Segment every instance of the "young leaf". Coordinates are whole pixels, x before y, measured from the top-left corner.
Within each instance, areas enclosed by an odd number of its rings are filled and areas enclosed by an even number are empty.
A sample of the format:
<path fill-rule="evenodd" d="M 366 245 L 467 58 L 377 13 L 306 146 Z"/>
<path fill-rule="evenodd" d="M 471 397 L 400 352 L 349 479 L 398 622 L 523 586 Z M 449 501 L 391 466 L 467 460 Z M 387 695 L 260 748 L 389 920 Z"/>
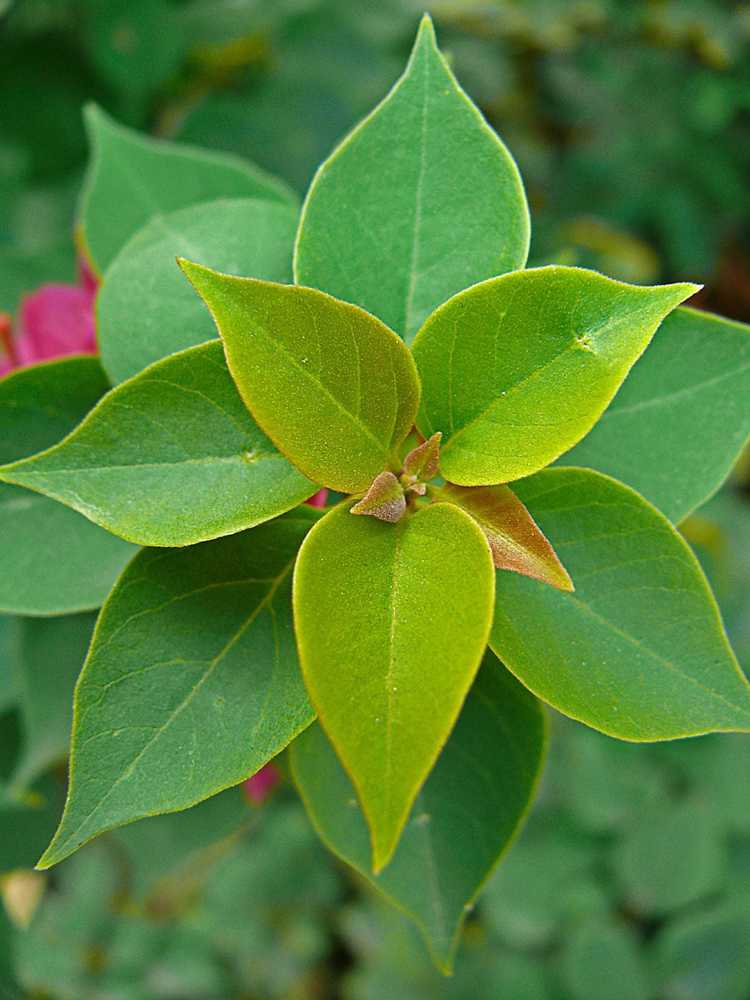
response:
<path fill-rule="evenodd" d="M 679 308 L 665 319 L 649 349 L 635 366 L 618 394 L 592 431 L 565 458 L 565 463 L 586 466 L 605 472 L 634 487 L 676 524 L 710 497 L 728 475 L 750 434 L 750 326 L 688 308 Z"/>
<path fill-rule="evenodd" d="M 22 730 L 22 749 L 11 783 L 15 788 L 25 789 L 51 765 L 65 758 L 69 744 L 72 718 L 73 689 L 85 659 L 95 622 L 95 615 L 83 614 L 50 619 L 20 619 L 17 624 L 16 647 L 16 685 Z"/>
<path fill-rule="evenodd" d="M 366 495 L 351 508 L 351 513 L 357 515 L 370 515 L 387 522 L 394 523 L 402 518 L 406 510 L 406 501 L 403 488 L 396 476 L 391 471 L 385 471 L 376 477 Z"/>
<path fill-rule="evenodd" d="M 291 280 L 291 255 L 297 216 L 292 206 L 260 199 L 227 199 L 190 206 L 167 215 L 157 215 L 127 243 L 107 271 L 96 301 L 97 331 L 103 365 L 114 382 L 124 381 L 164 356 L 211 339 L 217 334 L 211 319 L 182 276 L 174 261 L 176 256 L 189 252 L 227 271 L 281 282 Z"/>
<path fill-rule="evenodd" d="M 452 732 L 413 807 L 392 862 L 379 876 L 372 876 L 367 826 L 361 811 L 353 806 L 354 789 L 319 725 L 312 725 L 292 745 L 290 753 L 293 774 L 313 823 L 329 848 L 351 865 L 418 924 L 438 966 L 448 973 L 466 912 L 514 838 L 533 796 L 545 753 L 545 719 L 538 703 L 488 651 Z"/>
<path fill-rule="evenodd" d="M 414 355 L 424 387 L 418 425 L 424 437 L 442 430 L 441 471 L 444 478 L 461 485 L 490 485 L 517 479 L 543 468 L 583 437 L 603 412 L 666 314 L 696 290 L 697 285 L 679 284 L 648 288 L 628 285 L 579 268 L 551 266 L 512 273 L 480 284 L 454 297 L 430 317 L 415 340 Z"/>
<path fill-rule="evenodd" d="M 410 343 L 423 321 L 438 305 L 462 289 L 485 278 L 523 267 L 529 250 L 529 216 L 521 179 L 512 157 L 458 83 L 437 47 L 432 22 L 424 17 L 406 71 L 382 103 L 359 124 L 317 172 L 304 205 L 295 254 L 296 280 L 360 305 L 383 320 Z"/>
<path fill-rule="evenodd" d="M 362 310 L 316 290 L 243 278 L 232 278 L 185 260 L 180 265 L 211 311 L 225 345 L 228 367 L 244 401 L 262 428 L 296 467 L 323 486 L 352 494 L 367 489 L 375 477 L 394 462 L 394 452 L 413 426 L 419 399 L 419 381 L 410 352 L 389 328 Z"/>
<path fill-rule="evenodd" d="M 107 394 L 81 425 L 59 445 L 28 459 L 0 468 L 0 479 L 42 492 L 86 515 L 93 522 L 126 539 L 146 545 L 179 546 L 229 534 L 268 520 L 304 501 L 316 489 L 279 454 L 247 413 L 226 369 L 221 344 L 213 342 L 165 358 Z"/>
<path fill-rule="evenodd" d="M 103 273 L 129 238 L 153 216 L 200 202 L 223 198 L 259 198 L 294 205 L 295 197 L 283 184 L 248 162 L 231 155 L 213 152 L 146 137 L 117 123 L 96 106 L 90 105 L 84 113 L 92 152 L 81 208 L 82 236 L 91 261 L 98 272 Z"/>
<path fill-rule="evenodd" d="M 409 488 L 417 491 L 421 496 L 425 494 L 424 484 L 437 476 L 439 471 L 440 444 L 442 437 L 441 432 L 437 432 L 420 444 L 415 447 L 405 456 L 403 466 L 403 473 L 409 483 Z"/>
<path fill-rule="evenodd" d="M 103 608 L 86 664 L 76 691 L 69 795 L 59 831 L 39 864 L 44 868 L 59 862 L 97 834 L 148 815 L 184 809 L 248 777 L 284 748 L 313 718 L 299 672 L 291 613 L 292 566 L 302 537 L 320 515 L 309 507 L 228 539 L 172 551 L 144 550 L 128 567 Z"/>
<path fill-rule="evenodd" d="M 451 504 L 428 506 L 392 525 L 369 517 L 352 517 L 347 503 L 330 511 L 305 540 L 297 563 L 294 582 L 295 623 L 302 667 L 309 694 L 324 727 L 356 787 L 371 831 L 374 869 L 379 872 L 390 860 L 415 798 L 451 730 L 484 651 L 491 618 L 494 589 L 492 563 L 486 539 L 470 517 Z"/>
<path fill-rule="evenodd" d="M 575 593 L 564 593 L 517 574 L 498 573 L 495 617 L 490 642 L 494 651 L 527 687 L 558 710 L 609 735 L 634 741 L 674 739 L 714 731 L 750 731 L 750 686 L 740 670 L 724 634 L 718 609 L 694 554 L 662 514 L 627 487 L 591 470 L 559 468 L 545 471 L 516 485 L 515 490 L 563 561 L 576 585 Z"/>
<path fill-rule="evenodd" d="M 136 549 L 52 500 L 13 486 L 0 485 L 0 549 L 3 555 L 3 571 L 0 575 L 0 610 L 20 614 L 44 615 L 69 613 L 99 607 L 120 572 Z M 10 462 L 56 443 L 74 428 L 109 387 L 99 362 L 94 357 L 72 357 L 16 370 L 0 381 L 0 462 Z"/>
<path fill-rule="evenodd" d="M 459 505 L 477 521 L 488 539 L 495 567 L 523 574 L 565 591 L 574 591 L 574 585 L 551 545 L 525 507 L 510 488 L 504 485 L 468 488 L 447 484 L 439 496 Z"/>

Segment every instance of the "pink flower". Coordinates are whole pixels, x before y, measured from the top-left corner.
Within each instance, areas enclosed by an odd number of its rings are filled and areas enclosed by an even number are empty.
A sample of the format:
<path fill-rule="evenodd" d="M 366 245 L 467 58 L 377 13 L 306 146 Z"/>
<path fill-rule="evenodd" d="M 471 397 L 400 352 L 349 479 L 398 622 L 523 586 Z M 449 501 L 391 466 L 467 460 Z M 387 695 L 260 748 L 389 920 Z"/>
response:
<path fill-rule="evenodd" d="M 273 763 L 269 763 L 243 782 L 243 790 L 246 797 L 251 803 L 258 805 L 262 804 L 281 780 L 281 772 Z"/>
<path fill-rule="evenodd" d="M 80 269 L 81 285 L 55 284 L 44 285 L 22 299 L 15 329 L 11 334 L 10 316 L 0 313 L 0 376 L 12 369 L 71 354 L 94 354 L 97 350 L 94 324 L 93 305 L 96 292 L 96 280 L 83 263 Z"/>
<path fill-rule="evenodd" d="M 328 489 L 323 488 L 307 500 L 306 503 L 312 507 L 323 508 L 326 506 L 328 495 Z"/>

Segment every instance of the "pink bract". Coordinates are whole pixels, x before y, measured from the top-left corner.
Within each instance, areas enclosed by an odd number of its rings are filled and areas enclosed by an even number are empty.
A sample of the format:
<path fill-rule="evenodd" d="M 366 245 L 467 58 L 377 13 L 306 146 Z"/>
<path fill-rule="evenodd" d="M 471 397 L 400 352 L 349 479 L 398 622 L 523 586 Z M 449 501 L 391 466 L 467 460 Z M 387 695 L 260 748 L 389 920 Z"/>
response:
<path fill-rule="evenodd" d="M 281 772 L 274 764 L 269 763 L 243 782 L 243 790 L 247 798 L 254 804 L 262 804 L 281 780 Z"/>

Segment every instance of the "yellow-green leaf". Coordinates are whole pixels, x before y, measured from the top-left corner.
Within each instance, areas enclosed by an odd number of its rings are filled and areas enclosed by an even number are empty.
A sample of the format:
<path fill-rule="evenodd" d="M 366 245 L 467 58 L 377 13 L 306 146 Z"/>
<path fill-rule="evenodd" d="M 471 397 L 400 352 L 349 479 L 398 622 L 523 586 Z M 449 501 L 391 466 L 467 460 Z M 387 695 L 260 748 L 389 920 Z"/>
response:
<path fill-rule="evenodd" d="M 322 723 L 356 787 L 372 835 L 374 870 L 381 870 L 391 858 L 415 798 L 449 734 L 481 660 L 491 621 L 494 590 L 492 562 L 487 541 L 471 517 L 449 503 L 425 507 L 393 524 L 351 515 L 348 502 L 330 511 L 307 537 L 296 564 L 294 587 L 295 619 L 302 668 L 308 690 Z"/>
<path fill-rule="evenodd" d="M 423 387 L 418 426 L 424 436 L 443 431 L 440 465 L 444 478 L 461 485 L 488 485 L 515 480 L 542 469 L 583 437 L 599 418 L 666 315 L 699 287 L 686 283 L 648 288 L 629 285 L 580 268 L 549 266 L 510 274 L 481 283 L 455 296 L 432 315 L 419 332 L 413 348 Z"/>
<path fill-rule="evenodd" d="M 230 372 L 249 410 L 274 443 L 305 475 L 324 486 L 352 494 L 366 489 L 383 469 L 398 466 L 393 454 L 413 425 L 419 401 L 419 382 L 412 356 L 401 340 L 379 320 L 360 309 L 316 290 L 245 278 L 234 278 L 186 260 L 180 265 L 212 313 L 223 340 Z"/>

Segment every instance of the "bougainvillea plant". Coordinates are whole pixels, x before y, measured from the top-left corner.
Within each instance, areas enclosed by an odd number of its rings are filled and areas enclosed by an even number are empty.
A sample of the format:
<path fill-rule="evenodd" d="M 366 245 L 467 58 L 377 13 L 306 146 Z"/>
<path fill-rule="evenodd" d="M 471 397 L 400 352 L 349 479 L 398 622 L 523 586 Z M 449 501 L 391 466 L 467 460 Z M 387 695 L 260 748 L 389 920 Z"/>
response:
<path fill-rule="evenodd" d="M 99 357 L 79 356 L 19 369 L 0 382 L 0 528 L 4 565 L 0 610 L 15 615 L 60 615 L 102 607 L 75 696 L 68 799 L 59 829 L 39 865 L 47 869 L 104 831 L 153 814 L 182 810 L 256 773 L 289 747 L 273 766 L 290 774 L 323 841 L 418 923 L 440 968 L 449 969 L 463 917 L 515 834 L 534 794 L 545 750 L 544 704 L 616 738 L 637 741 L 674 739 L 716 731 L 750 731 L 750 690 L 725 637 L 717 606 L 695 558 L 674 526 L 720 486 L 750 433 L 750 329 L 682 306 L 698 287 L 687 283 L 638 288 L 587 270 L 551 264 L 528 268 L 529 213 L 516 163 L 453 77 L 425 18 L 403 77 L 320 167 L 301 209 L 286 186 L 236 158 L 137 136 L 94 108 L 86 112 L 93 153 L 80 210 L 80 246 L 100 283 L 95 306 Z M 330 492 L 322 510 L 305 502 L 323 488 Z"/>

